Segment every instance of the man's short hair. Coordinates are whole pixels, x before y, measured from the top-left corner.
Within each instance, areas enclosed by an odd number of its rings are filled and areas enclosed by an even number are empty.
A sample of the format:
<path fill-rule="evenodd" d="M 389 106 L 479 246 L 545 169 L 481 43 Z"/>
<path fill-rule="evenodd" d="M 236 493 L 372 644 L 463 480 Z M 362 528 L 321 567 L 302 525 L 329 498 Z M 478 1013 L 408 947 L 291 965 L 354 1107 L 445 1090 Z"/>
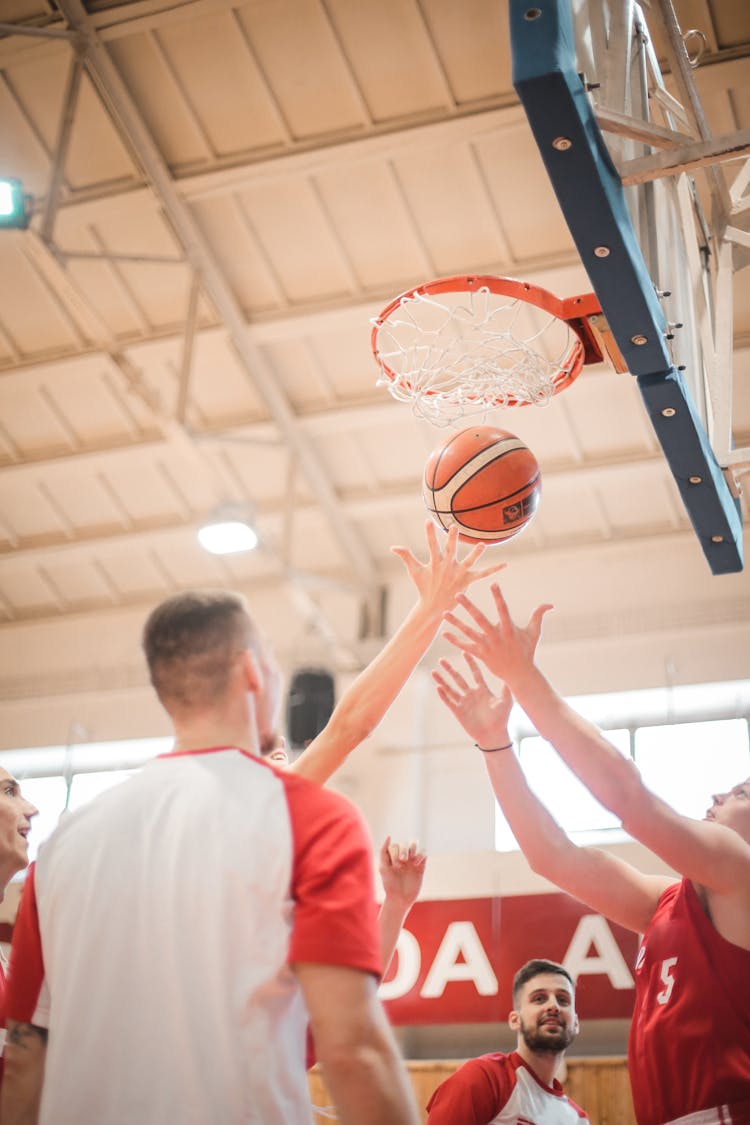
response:
<path fill-rule="evenodd" d="M 547 974 L 558 974 L 567 978 L 574 989 L 575 983 L 569 972 L 561 964 L 543 959 L 532 959 L 523 965 L 515 974 L 512 993 L 514 1006 L 517 1005 L 522 989 L 527 982 L 537 976 Z"/>
<path fill-rule="evenodd" d="M 227 691 L 235 659 L 241 653 L 249 649 L 259 656 L 263 655 L 263 645 L 259 634 L 248 613 L 244 600 L 240 595 L 225 591 L 195 590 L 178 594 L 165 600 L 152 611 L 144 627 L 142 642 L 152 684 L 165 708 L 202 707 L 219 701 Z"/>

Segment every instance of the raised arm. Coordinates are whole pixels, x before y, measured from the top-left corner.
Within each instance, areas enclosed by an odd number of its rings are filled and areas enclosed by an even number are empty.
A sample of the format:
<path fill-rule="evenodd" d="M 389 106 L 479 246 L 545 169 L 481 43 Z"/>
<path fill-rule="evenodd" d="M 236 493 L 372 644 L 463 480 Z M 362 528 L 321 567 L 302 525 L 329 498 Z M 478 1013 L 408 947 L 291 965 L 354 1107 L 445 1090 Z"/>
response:
<path fill-rule="evenodd" d="M 494 793 L 516 839 L 532 870 L 612 920 L 636 932 L 644 931 L 660 895 L 672 880 L 646 875 L 613 855 L 593 847 L 578 847 L 569 838 L 529 787 L 512 746 L 508 731 L 508 720 L 512 703 L 510 691 L 504 684 L 496 696 L 491 692 L 474 657 L 466 654 L 469 680 L 447 660 L 440 661 L 442 671 L 433 673 L 439 696 L 465 729 L 470 739 L 481 748 Z"/>
<path fill-rule="evenodd" d="M 381 847 L 379 861 L 379 870 L 384 890 L 384 898 L 378 918 L 382 967 L 385 974 L 393 956 L 405 920 L 412 906 L 419 896 L 423 880 L 427 857 L 413 840 L 408 846 L 392 843 L 389 835 Z"/>
<path fill-rule="evenodd" d="M 634 763 L 622 757 L 594 725 L 575 712 L 556 692 L 534 663 L 534 653 L 544 614 L 551 606 L 542 606 L 535 610 L 526 628 L 519 628 L 513 621 L 498 585 L 493 583 L 492 590 L 498 618 L 494 624 L 463 594 L 456 600 L 469 614 L 469 625 L 450 613 L 446 618 L 457 631 L 445 636 L 466 653 L 482 661 L 490 671 L 507 683 L 517 701 L 535 725 L 539 735 L 551 743 L 562 758 L 599 801 L 619 817 L 625 830 L 677 871 L 697 883 L 721 893 L 750 885 L 750 844 L 736 832 L 722 824 L 681 816 L 644 786 Z"/>
<path fill-rule="evenodd" d="M 423 564 L 406 548 L 394 546 L 393 551 L 403 562 L 417 590 L 417 601 L 394 635 L 343 695 L 326 726 L 289 768 L 315 782 L 325 783 L 349 754 L 373 731 L 397 696 L 436 635 L 446 611 L 455 606 L 457 596 L 471 584 L 499 571 L 505 564 L 472 569 L 484 552 L 484 545 L 473 547 L 462 561 L 457 558 L 458 528 L 450 528 L 442 550 L 435 524 L 426 520 L 429 559 Z"/>

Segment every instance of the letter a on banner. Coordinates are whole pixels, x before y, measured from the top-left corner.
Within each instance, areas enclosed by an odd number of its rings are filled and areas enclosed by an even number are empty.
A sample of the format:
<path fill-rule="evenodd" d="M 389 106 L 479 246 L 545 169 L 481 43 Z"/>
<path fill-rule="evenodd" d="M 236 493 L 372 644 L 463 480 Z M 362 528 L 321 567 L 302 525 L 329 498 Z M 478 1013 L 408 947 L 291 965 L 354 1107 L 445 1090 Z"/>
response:
<path fill-rule="evenodd" d="M 603 915 L 583 915 L 580 920 L 562 963 L 575 980 L 582 975 L 606 975 L 614 989 L 625 990 L 634 988 L 634 981 L 608 924 Z M 589 956 L 589 950 L 593 946 L 597 954 Z"/>
<path fill-rule="evenodd" d="M 498 982 L 474 925 L 469 921 L 452 922 L 448 927 L 420 993 L 422 998 L 435 998 L 442 995 L 448 982 L 455 981 L 473 981 L 479 995 L 486 996 L 498 994 Z M 457 959 L 460 953 L 464 959 L 461 963 Z"/>

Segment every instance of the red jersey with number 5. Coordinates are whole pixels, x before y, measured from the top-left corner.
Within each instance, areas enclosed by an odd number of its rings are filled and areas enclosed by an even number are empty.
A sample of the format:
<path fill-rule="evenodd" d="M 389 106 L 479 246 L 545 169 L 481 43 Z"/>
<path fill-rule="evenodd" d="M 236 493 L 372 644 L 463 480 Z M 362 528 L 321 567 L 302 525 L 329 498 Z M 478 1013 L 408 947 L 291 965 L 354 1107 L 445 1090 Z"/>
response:
<path fill-rule="evenodd" d="M 718 933 L 702 907 L 691 881 L 684 879 L 665 890 L 645 934 L 636 962 L 636 997 L 629 1042 L 629 1067 L 637 1125 L 663 1125 L 687 1114 L 718 1107 L 733 1114 L 716 1120 L 750 1122 L 750 952 L 729 942 Z"/>

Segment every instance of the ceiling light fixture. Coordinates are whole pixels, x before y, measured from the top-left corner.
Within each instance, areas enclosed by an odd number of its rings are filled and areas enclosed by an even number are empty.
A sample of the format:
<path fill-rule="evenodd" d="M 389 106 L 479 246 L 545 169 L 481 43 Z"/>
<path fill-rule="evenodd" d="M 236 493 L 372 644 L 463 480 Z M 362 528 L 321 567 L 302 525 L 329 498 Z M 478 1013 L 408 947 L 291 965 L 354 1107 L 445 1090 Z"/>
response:
<path fill-rule="evenodd" d="M 217 510 L 210 519 L 198 530 L 198 539 L 202 547 L 210 553 L 222 555 L 252 551 L 258 544 L 258 536 L 253 525 L 253 517 L 246 507 L 225 506 Z"/>
<path fill-rule="evenodd" d="M 0 178 L 0 228 L 25 229 L 29 225 L 31 197 L 24 193 L 22 184 L 18 179 L 10 178 Z"/>

